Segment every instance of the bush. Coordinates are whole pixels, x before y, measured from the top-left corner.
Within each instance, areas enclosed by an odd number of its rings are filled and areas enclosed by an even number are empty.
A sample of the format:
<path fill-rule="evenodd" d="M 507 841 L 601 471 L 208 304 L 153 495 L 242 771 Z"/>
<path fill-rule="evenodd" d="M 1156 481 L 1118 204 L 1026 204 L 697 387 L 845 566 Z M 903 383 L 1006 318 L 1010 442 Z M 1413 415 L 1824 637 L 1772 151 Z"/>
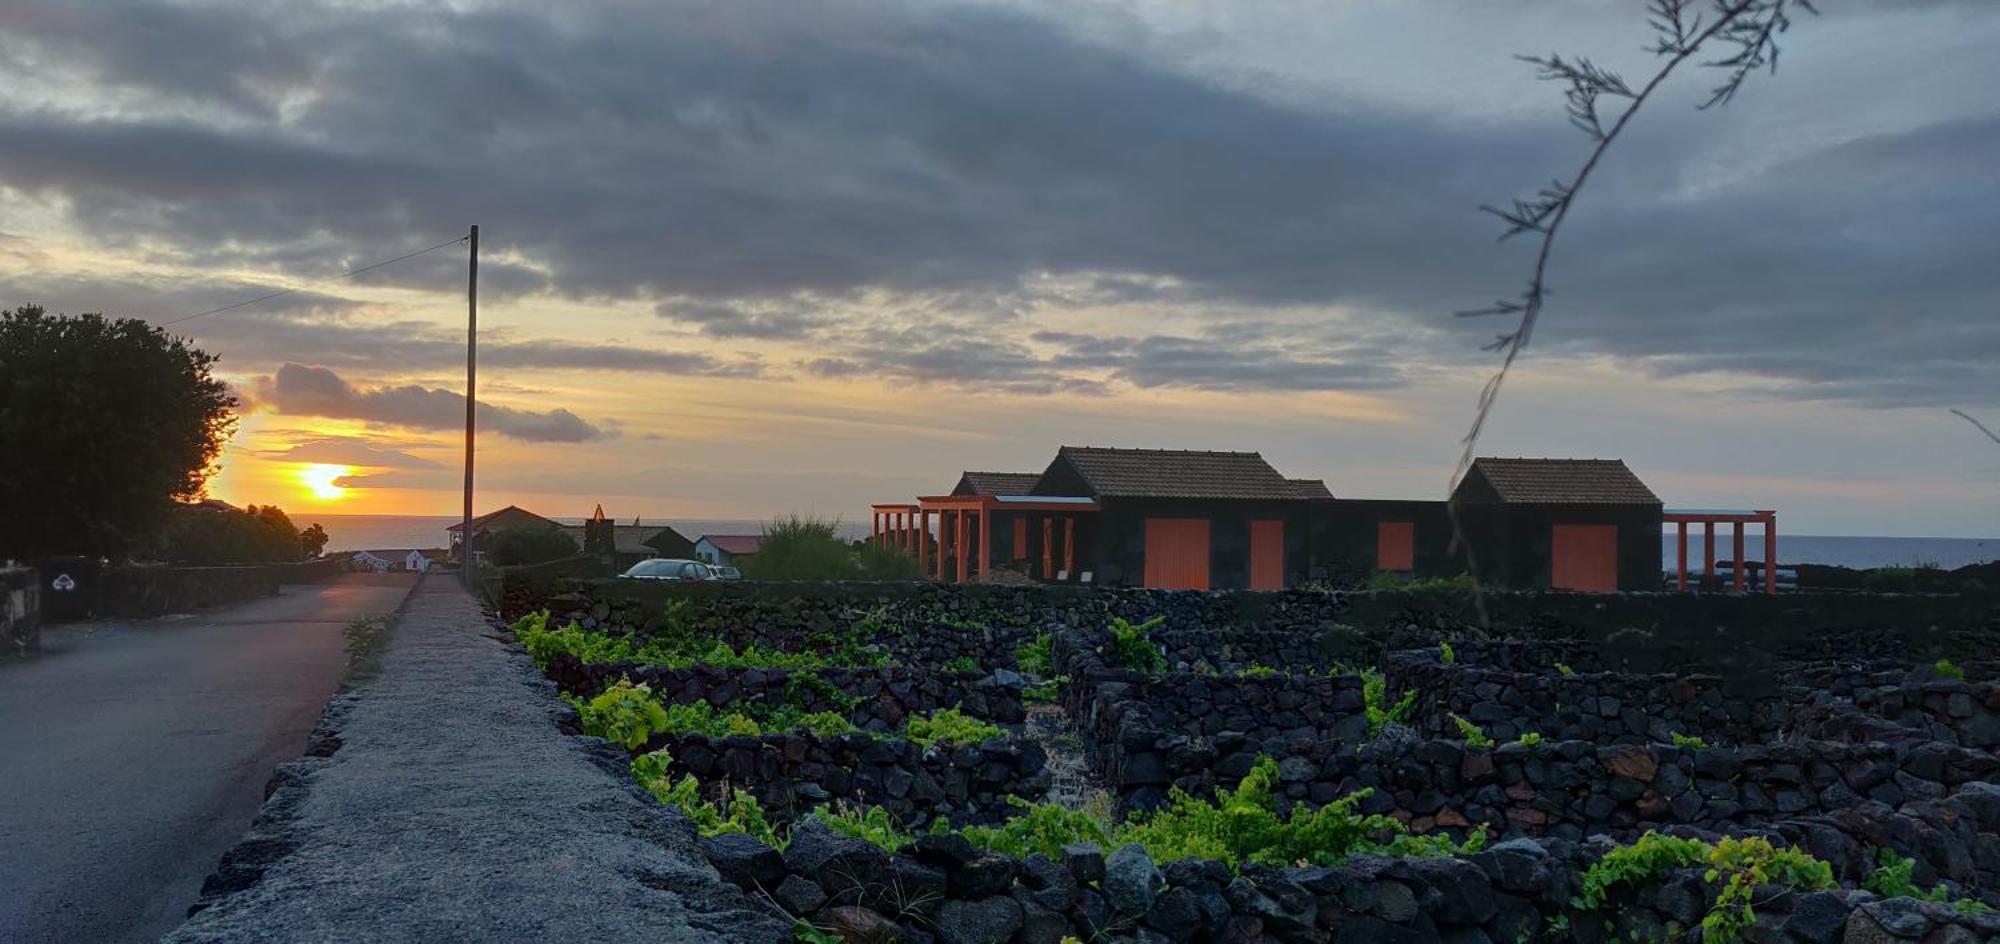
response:
<path fill-rule="evenodd" d="M 666 710 L 654 698 L 650 687 L 642 683 L 634 684 L 628 678 L 622 680 L 586 702 L 576 702 L 584 732 L 589 735 L 603 738 L 633 750 L 644 745 L 653 733 L 666 731 L 669 720 Z"/>
<path fill-rule="evenodd" d="M 307 556 L 307 532 L 300 532 L 282 509 L 275 506 L 250 506 L 240 511 L 197 505 L 174 506 L 148 554 L 163 561 L 183 565 L 208 565 L 287 562 L 299 561 Z M 322 528 L 316 536 L 322 547 L 327 536 Z"/>
<path fill-rule="evenodd" d="M 1831 865 L 1795 849 L 1777 847 L 1763 837 L 1726 837 L 1713 844 L 1699 840 L 1668 836 L 1649 831 L 1631 844 L 1611 850 L 1585 872 L 1572 906 L 1585 911 L 1596 911 L 1607 905 L 1611 891 L 1621 885 L 1639 885 L 1678 869 L 1706 866 L 1705 879 L 1718 885 L 1716 901 L 1701 922 L 1704 942 L 1730 942 L 1740 940 L 1743 931 L 1755 924 L 1754 897 L 1759 885 L 1783 885 L 1810 892 L 1836 888 Z"/>
<path fill-rule="evenodd" d="M 1052 633 L 1041 632 L 1016 648 L 1015 653 L 1018 668 L 1023 672 L 1038 677 L 1047 677 L 1053 672 L 1052 653 Z"/>
<path fill-rule="evenodd" d="M 738 559 L 745 578 L 761 580 L 912 580 L 921 577 L 913 557 L 866 542 L 851 544 L 840 539 L 837 520 L 795 515 L 772 521 L 764 530 L 763 541 L 756 554 Z"/>
<path fill-rule="evenodd" d="M 1140 624 L 1135 624 L 1116 616 L 1109 627 L 1112 660 L 1120 666 L 1148 674 L 1157 674 L 1166 670 L 1167 662 L 1158 645 L 1148 637 L 1151 632 L 1166 620 L 1164 614 Z"/>
<path fill-rule="evenodd" d="M 910 716 L 906 722 L 903 736 L 927 749 L 940 743 L 951 744 L 976 744 L 1006 736 L 1006 731 L 995 725 L 964 714 L 956 707 L 937 711 L 929 715 Z"/>
<path fill-rule="evenodd" d="M 485 537 L 484 548 L 488 562 L 498 566 L 514 566 L 543 563 L 575 556 L 579 551 L 576 541 L 566 532 L 554 527 L 521 526 L 499 529 Z"/>

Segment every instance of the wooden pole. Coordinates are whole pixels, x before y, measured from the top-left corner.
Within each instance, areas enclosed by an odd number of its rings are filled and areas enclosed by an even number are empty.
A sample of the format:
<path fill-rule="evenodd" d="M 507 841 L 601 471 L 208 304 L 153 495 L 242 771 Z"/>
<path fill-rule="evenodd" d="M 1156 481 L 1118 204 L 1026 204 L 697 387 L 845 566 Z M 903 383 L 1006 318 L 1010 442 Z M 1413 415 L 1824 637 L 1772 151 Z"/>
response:
<path fill-rule="evenodd" d="M 961 507 L 955 510 L 954 543 L 954 553 L 956 564 L 956 581 L 963 584 L 967 579 L 967 544 L 964 533 L 966 522 L 965 510 Z"/>
<path fill-rule="evenodd" d="M 1703 589 L 1707 589 L 1707 584 L 1714 576 L 1715 549 L 1714 534 L 1714 522 L 1706 520 L 1703 524 L 1704 532 L 1704 574 Z"/>
<path fill-rule="evenodd" d="M 1076 520 L 1075 516 L 1067 516 L 1065 521 L 1064 570 L 1069 572 L 1074 579 L 1077 575 L 1075 573 L 1075 540 Z"/>
<path fill-rule="evenodd" d="M 1053 580 L 1055 575 L 1054 569 L 1053 530 L 1054 517 L 1045 514 L 1042 519 L 1042 579 L 1046 581 Z"/>
<path fill-rule="evenodd" d="M 461 531 L 461 572 L 464 585 L 469 591 L 473 586 L 473 537 L 476 377 L 477 281 L 478 268 L 479 226 L 473 225 L 469 229 L 468 286 L 467 385 L 465 395 L 465 430 L 463 496 Z"/>
<path fill-rule="evenodd" d="M 1733 560 L 1732 591 L 1738 593 L 1743 592 L 1745 584 L 1745 544 L 1744 540 L 1745 532 L 1744 523 L 1736 520 L 1733 524 Z"/>
<path fill-rule="evenodd" d="M 1677 590 L 1684 592 L 1687 588 L 1688 527 L 1686 521 L 1679 521 L 1677 525 Z"/>
<path fill-rule="evenodd" d="M 1776 535 L 1775 514 L 1764 517 L 1765 570 L 1765 590 L 1767 594 L 1775 594 L 1776 588 L 1777 540 Z"/>
<path fill-rule="evenodd" d="M 978 568 L 978 573 L 983 576 L 989 573 L 991 564 L 990 510 L 982 505 L 978 514 L 978 523 L 980 538 Z"/>
<path fill-rule="evenodd" d="M 917 514 L 919 527 L 916 537 L 916 557 L 919 575 L 925 574 L 925 564 L 929 532 L 929 510 L 920 508 Z"/>

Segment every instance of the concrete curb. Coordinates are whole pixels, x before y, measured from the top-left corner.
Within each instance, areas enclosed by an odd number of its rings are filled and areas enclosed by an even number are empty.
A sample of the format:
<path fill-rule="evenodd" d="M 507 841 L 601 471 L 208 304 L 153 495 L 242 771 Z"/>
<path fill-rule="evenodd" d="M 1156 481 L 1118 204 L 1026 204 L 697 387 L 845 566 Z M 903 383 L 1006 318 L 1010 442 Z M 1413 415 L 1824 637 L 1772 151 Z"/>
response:
<path fill-rule="evenodd" d="M 691 823 L 646 795 L 629 776 L 622 751 L 559 730 L 567 709 L 524 653 L 499 636 L 463 589 L 443 580 L 422 582 L 401 608 L 374 671 L 329 702 L 302 758 L 275 771 L 257 821 L 206 882 L 193 918 L 163 939 L 171 944 L 266 941 L 519 941 L 774 942 L 791 940 L 791 923 L 721 880 L 699 852 Z"/>

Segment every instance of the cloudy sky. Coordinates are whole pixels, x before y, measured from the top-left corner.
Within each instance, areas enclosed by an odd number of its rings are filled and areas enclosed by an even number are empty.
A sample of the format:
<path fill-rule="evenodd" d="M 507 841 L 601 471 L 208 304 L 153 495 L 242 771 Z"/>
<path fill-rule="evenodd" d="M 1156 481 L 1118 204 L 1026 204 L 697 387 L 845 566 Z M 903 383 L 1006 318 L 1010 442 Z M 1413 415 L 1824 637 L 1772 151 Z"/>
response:
<path fill-rule="evenodd" d="M 1354 497 L 1441 497 L 1501 324 L 1451 315 L 1519 292 L 1533 249 L 1476 212 L 1571 171 L 1588 146 L 1516 53 L 1580 53 L 1634 73 L 1650 64 L 1639 0 L 1161 0 L 304 3 L 6 0 L 0 21 L 0 302 L 167 320 L 285 288 L 295 294 L 175 326 L 215 353 L 247 407 L 213 494 L 311 512 L 454 513 L 462 384 L 464 255 L 457 246 L 341 281 L 340 273 L 481 229 L 482 508 L 513 501 L 550 513 L 752 518 L 795 509 L 865 518 L 867 502 L 946 490 L 960 469 L 1040 469 L 1058 443 L 1261 450 L 1281 469 Z M 1624 457 L 1671 505 L 1776 507 L 1798 533 L 2000 535 L 2000 450 L 1947 408 L 2000 418 L 2000 5 L 1983 0 L 1824 0 L 1787 35 L 1780 74 L 1755 78 L 1729 109 L 1695 110 L 1715 76 L 1690 71 L 1648 108 L 1580 199 L 1554 263 L 1551 306 L 1484 439 L 1484 454 Z"/>

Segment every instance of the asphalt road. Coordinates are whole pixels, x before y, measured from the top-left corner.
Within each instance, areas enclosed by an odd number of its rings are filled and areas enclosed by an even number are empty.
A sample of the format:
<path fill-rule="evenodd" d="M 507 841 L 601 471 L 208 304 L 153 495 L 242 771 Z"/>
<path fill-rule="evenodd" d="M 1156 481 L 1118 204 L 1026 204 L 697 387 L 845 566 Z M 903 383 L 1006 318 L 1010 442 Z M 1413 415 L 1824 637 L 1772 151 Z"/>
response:
<path fill-rule="evenodd" d="M 414 584 L 414 575 L 351 575 L 326 584 L 288 586 L 276 597 L 196 615 L 45 627 L 41 654 L 0 664 L 0 943 L 152 941 L 179 924 L 220 855 L 247 829 L 262 801 L 264 784 L 275 765 L 297 757 L 345 668 L 343 628 L 355 619 L 394 612 Z"/>

